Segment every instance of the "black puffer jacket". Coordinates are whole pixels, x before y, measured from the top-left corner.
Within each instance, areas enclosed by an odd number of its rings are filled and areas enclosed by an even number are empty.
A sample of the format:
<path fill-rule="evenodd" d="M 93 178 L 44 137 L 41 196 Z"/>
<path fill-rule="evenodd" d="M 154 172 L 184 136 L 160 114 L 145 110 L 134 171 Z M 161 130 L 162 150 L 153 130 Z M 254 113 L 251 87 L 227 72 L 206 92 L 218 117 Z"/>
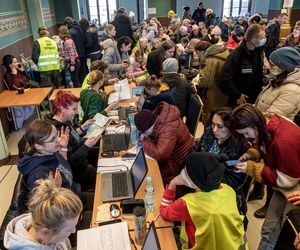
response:
<path fill-rule="evenodd" d="M 115 17 L 113 22 L 111 23 L 115 26 L 116 32 L 116 40 L 123 36 L 127 36 L 133 39 L 133 33 L 130 20 L 128 16 L 123 14 L 117 14 Z"/>
<path fill-rule="evenodd" d="M 86 46 L 86 50 L 87 54 L 89 54 L 95 52 L 100 51 L 100 48 L 98 40 L 98 28 L 96 27 L 89 27 L 89 28 L 85 34 Z"/>
<path fill-rule="evenodd" d="M 195 93 L 196 92 L 194 88 L 191 84 L 188 84 L 185 78 L 181 74 L 177 73 L 173 72 L 175 73 L 166 73 L 161 77 L 161 81 L 169 86 L 170 90 L 171 93 L 175 101 L 176 105 L 180 111 L 181 115 L 181 117 L 185 116 L 188 103 L 191 95 Z"/>
<path fill-rule="evenodd" d="M 85 57 L 86 55 L 85 43 L 85 39 L 83 33 L 79 24 L 75 22 L 71 24 L 68 27 L 70 34 L 75 44 L 77 52 L 79 57 Z"/>
<path fill-rule="evenodd" d="M 259 93 L 261 92 L 263 83 L 262 81 L 263 77 L 263 52 L 262 48 L 257 48 L 253 50 L 248 49 L 245 41 L 243 41 L 239 47 L 234 50 L 227 58 L 224 65 L 221 73 L 220 82 L 220 87 L 224 94 L 229 97 L 229 104 L 233 106 L 237 106 L 236 100 L 240 98 L 241 94 L 248 95 L 247 102 L 254 103 Z"/>

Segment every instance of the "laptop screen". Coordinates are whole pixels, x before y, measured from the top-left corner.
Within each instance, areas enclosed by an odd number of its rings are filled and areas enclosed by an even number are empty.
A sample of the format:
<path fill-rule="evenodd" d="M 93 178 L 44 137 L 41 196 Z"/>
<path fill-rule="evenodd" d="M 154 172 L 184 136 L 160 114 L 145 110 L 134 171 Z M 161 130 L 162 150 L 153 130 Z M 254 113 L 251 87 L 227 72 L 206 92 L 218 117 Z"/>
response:
<path fill-rule="evenodd" d="M 143 180 L 147 173 L 148 169 L 144 153 L 143 149 L 141 148 L 131 168 L 131 172 L 133 183 L 134 187 L 133 185 L 134 194 L 136 194 Z"/>
<path fill-rule="evenodd" d="M 150 226 L 149 230 L 143 245 L 142 250 L 159 250 L 161 249 L 160 246 L 157 236 L 156 230 L 153 221 Z"/>

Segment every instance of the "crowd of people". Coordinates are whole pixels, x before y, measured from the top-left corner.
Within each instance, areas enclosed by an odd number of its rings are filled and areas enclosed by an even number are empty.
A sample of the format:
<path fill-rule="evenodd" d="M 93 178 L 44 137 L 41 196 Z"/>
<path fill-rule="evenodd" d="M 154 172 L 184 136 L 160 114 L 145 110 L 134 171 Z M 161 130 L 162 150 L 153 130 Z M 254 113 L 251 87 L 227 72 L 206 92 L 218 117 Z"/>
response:
<path fill-rule="evenodd" d="M 183 249 L 247 249 L 246 231 L 248 222 L 246 215 L 248 186 L 252 178 L 257 182 L 249 197 L 253 200 L 263 197 L 264 184 L 268 186 L 268 198 L 265 206 L 256 213 L 264 219 L 259 250 L 274 249 L 287 211 L 297 208 L 300 198 L 300 129 L 294 121 L 300 110 L 300 55 L 299 51 L 300 20 L 295 25 L 291 33 L 284 41 L 280 41 L 280 26 L 288 21 L 288 14 L 282 14 L 265 24 L 261 15 L 256 14 L 247 19 L 241 16 L 235 21 L 230 17 L 217 18 L 213 10 L 201 2 L 192 14 L 189 6 L 184 7 L 183 20 L 172 10 L 168 11 L 169 25 L 164 27 L 156 17 L 144 20 L 141 28 L 134 24 L 123 7 L 117 11 L 113 21 L 105 25 L 105 33 L 100 39 L 97 28 L 84 18 L 78 22 L 66 16 L 65 24 L 59 27 L 57 35 L 50 38 L 45 26 L 38 29 L 39 38 L 33 43 L 32 60 L 36 63 L 40 77 L 38 81 L 39 86 L 68 87 L 81 87 L 80 98 L 66 91 L 58 91 L 53 104 L 53 113 L 46 116 L 44 121 L 34 120 L 27 128 L 24 138 L 27 144 L 24 156 L 18 161 L 18 169 L 25 179 L 27 191 L 32 194 L 28 204 L 28 214 L 21 215 L 10 222 L 6 232 L 5 243 L 6 248 L 20 249 L 26 245 L 38 250 L 41 245 L 46 245 L 53 249 L 69 249 L 67 237 L 77 230 L 73 229 L 79 220 L 80 229 L 86 224 L 83 214 L 89 214 L 92 210 L 99 146 L 100 135 L 85 139 L 84 135 L 93 122 L 93 117 L 98 113 L 106 116 L 108 112 L 118 106 L 118 102 L 108 103 L 108 93 L 104 93 L 104 87 L 125 78 L 144 89 L 137 103 L 140 108 L 134 116 L 134 123 L 139 132 L 144 151 L 158 162 L 165 189 L 160 206 L 160 215 L 167 220 L 182 222 L 180 244 Z M 201 119 L 205 129 L 202 138 L 194 139 L 184 122 L 192 95 L 199 95 L 204 103 Z M 3 57 L 3 64 L 7 70 L 4 78 L 10 89 L 25 87 L 29 77 L 20 63 L 12 54 Z M 225 163 L 229 160 L 242 160 L 233 167 Z M 21 107 L 23 112 L 32 115 L 32 111 Z M 87 57 L 91 60 L 90 69 L 87 63 Z M 70 237 L 72 246 L 75 241 Z"/>

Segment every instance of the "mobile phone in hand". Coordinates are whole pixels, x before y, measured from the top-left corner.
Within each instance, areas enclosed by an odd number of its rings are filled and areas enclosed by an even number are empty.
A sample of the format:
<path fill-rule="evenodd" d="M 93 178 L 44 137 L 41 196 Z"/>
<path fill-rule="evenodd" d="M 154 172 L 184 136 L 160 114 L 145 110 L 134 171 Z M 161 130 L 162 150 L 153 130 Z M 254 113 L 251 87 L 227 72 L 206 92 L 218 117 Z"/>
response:
<path fill-rule="evenodd" d="M 225 165 L 231 167 L 232 167 L 238 164 L 244 162 L 240 160 L 227 160 L 229 161 L 225 161 Z"/>

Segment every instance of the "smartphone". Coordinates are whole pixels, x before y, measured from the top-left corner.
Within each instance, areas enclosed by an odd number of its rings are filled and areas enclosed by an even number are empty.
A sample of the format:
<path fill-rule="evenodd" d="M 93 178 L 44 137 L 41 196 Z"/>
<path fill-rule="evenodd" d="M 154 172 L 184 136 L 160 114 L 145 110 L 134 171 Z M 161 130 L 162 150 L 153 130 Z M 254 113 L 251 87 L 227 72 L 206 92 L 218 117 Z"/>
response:
<path fill-rule="evenodd" d="M 135 158 L 136 156 L 136 154 L 132 153 L 126 153 L 122 155 L 122 158 Z"/>
<path fill-rule="evenodd" d="M 127 64 L 128 62 L 128 60 L 122 60 L 124 61 L 122 62 Z"/>
<path fill-rule="evenodd" d="M 231 167 L 243 162 L 244 161 L 238 160 L 227 160 L 229 161 L 225 161 L 225 163 L 227 166 L 231 166 Z"/>

